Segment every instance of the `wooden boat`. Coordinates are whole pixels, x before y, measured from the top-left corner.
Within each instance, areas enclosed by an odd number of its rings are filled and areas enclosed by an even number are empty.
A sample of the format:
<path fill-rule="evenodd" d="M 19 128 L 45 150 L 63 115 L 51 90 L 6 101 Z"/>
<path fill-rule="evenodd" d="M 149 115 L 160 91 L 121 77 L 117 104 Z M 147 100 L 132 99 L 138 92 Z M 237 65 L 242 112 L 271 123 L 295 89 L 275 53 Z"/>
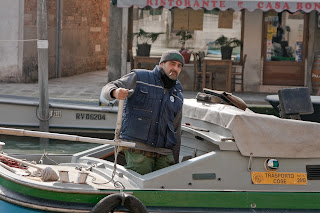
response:
<path fill-rule="evenodd" d="M 282 119 L 274 116 L 257 114 L 247 109 L 243 110 L 234 106 L 218 103 L 211 103 L 194 99 L 186 99 L 183 108 L 182 140 L 179 163 L 145 175 L 141 175 L 124 167 L 124 157 L 114 145 L 106 144 L 72 155 L 5 155 L 0 166 L 0 199 L 8 203 L 35 210 L 58 212 L 109 212 L 115 208 L 120 211 L 128 208 L 132 212 L 295 212 L 300 211 L 311 212 L 320 211 L 320 152 L 320 140 L 319 123 Z M 48 166 L 60 175 L 59 180 L 49 181 L 44 181 L 38 170 L 44 171 Z M 9 130 L 1 128 L 0 134 L 15 134 L 16 130 Z M 85 182 L 79 178 L 82 172 L 87 173 L 87 178 Z M 31 131 L 27 131 L 19 135 L 40 135 Z M 10 167 L 10 160 L 13 165 L 19 164 L 19 168 Z M 116 141 L 121 146 L 131 146 L 122 142 Z M 215 98 L 210 97 L 205 99 L 217 102 Z M 23 162 L 39 162 L 32 165 Z M 45 134 L 40 137 L 53 137 Z M 57 133 L 54 137 L 60 137 Z M 99 141 L 108 143 L 111 141 Z M 23 159 L 22 164 L 18 162 Z M 87 138 L 77 138 L 81 140 Z"/>
<path fill-rule="evenodd" d="M 80 134 L 88 136 L 93 136 L 101 138 L 113 138 L 113 134 L 115 130 L 116 116 L 118 108 L 114 103 L 110 102 L 104 106 L 99 106 L 98 103 L 79 101 L 56 100 L 52 99 L 49 103 L 50 116 L 49 121 L 49 131 L 53 132 L 75 134 Z M 40 118 L 38 114 L 39 100 L 36 98 L 6 95 L 0 95 L 0 126 L 14 128 L 20 128 L 32 130 L 38 130 L 39 126 Z"/>

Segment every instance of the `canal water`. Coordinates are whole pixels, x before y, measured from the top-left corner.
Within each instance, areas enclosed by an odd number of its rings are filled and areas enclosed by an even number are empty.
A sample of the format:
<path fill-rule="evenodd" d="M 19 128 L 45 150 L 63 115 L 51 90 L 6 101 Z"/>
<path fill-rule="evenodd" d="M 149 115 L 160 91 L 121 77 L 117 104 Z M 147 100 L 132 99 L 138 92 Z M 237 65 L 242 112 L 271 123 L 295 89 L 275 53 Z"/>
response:
<path fill-rule="evenodd" d="M 36 210 L 27 208 L 26 208 L 16 205 L 0 200 L 0 212 L 5 213 L 41 213 L 45 211 Z"/>

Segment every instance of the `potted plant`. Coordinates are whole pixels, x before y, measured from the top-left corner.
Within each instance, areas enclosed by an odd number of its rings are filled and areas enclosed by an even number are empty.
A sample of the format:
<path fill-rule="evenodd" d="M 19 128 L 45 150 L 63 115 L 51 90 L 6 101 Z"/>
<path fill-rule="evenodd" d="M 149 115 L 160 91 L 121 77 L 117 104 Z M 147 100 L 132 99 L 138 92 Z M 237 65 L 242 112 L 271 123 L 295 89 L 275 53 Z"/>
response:
<path fill-rule="evenodd" d="M 192 54 L 192 52 L 185 48 L 186 41 L 190 39 L 192 39 L 192 35 L 191 32 L 183 30 L 180 31 L 176 33 L 177 34 L 175 35 L 180 37 L 179 39 L 179 43 L 181 43 L 182 47 L 181 46 L 180 52 L 184 58 L 185 62 L 185 63 L 189 63 L 191 54 Z"/>
<path fill-rule="evenodd" d="M 238 47 L 242 45 L 242 43 L 239 39 L 235 38 L 228 38 L 223 35 L 220 36 L 220 37 L 215 40 L 215 45 L 219 45 L 221 49 L 221 51 L 222 59 L 229 60 L 231 59 L 231 55 L 232 55 L 233 48 Z"/>
<path fill-rule="evenodd" d="M 137 55 L 140 56 L 150 56 L 151 43 L 155 42 L 160 34 L 164 34 L 163 33 L 159 33 L 147 32 L 140 28 L 138 33 L 132 33 L 132 35 L 137 37 Z"/>

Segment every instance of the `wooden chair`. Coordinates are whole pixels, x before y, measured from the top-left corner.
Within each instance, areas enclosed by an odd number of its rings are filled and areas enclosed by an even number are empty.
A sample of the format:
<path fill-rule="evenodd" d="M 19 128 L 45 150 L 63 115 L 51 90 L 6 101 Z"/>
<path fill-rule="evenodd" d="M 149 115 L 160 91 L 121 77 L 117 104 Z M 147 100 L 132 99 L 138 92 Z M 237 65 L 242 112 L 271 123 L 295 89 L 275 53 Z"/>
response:
<path fill-rule="evenodd" d="M 194 91 L 198 91 L 202 90 L 202 60 L 205 56 L 205 53 L 203 52 L 193 52 L 194 62 L 194 82 L 193 89 Z M 212 78 L 212 74 L 211 72 L 207 72 L 206 75 L 206 83 L 212 86 L 213 83 Z"/>
<path fill-rule="evenodd" d="M 243 58 L 239 65 L 233 65 L 231 77 L 232 85 L 233 90 L 235 90 L 235 85 L 241 85 L 241 92 L 245 91 L 244 90 L 243 82 L 244 78 L 244 72 L 245 66 L 247 55 L 248 54 L 244 54 Z M 238 68 L 239 66 L 240 70 L 240 72 Z"/>
<path fill-rule="evenodd" d="M 134 69 L 144 69 L 153 70 L 156 65 L 158 65 L 161 58 L 159 55 L 159 57 L 155 57 L 139 56 L 135 56 L 134 59 Z"/>
<path fill-rule="evenodd" d="M 211 59 L 207 58 L 209 59 L 203 59 L 202 62 L 202 71 L 206 73 L 207 77 L 209 73 L 210 74 L 209 79 L 205 79 L 206 81 L 202 84 L 204 88 L 206 88 L 216 90 L 220 90 L 224 91 L 231 92 L 232 88 L 231 87 L 231 80 L 232 64 L 232 60 L 219 60 Z M 207 83 L 209 80 L 209 84 Z"/>
<path fill-rule="evenodd" d="M 127 51 L 129 52 L 129 57 L 130 67 L 131 71 L 134 67 L 134 60 L 132 50 Z"/>

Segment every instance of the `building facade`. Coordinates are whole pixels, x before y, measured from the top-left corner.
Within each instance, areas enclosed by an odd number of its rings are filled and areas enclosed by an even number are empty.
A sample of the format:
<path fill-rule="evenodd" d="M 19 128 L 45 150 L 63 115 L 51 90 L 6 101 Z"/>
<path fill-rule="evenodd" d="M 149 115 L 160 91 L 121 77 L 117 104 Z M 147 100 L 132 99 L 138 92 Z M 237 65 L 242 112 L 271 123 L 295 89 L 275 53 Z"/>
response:
<path fill-rule="evenodd" d="M 240 56 L 247 55 L 244 73 L 244 90 L 250 92 L 276 92 L 281 88 L 305 86 L 312 90 L 312 75 L 313 63 L 315 56 L 319 55 L 320 51 L 318 40 L 320 36 L 319 24 L 319 20 L 320 3 L 314 0 L 306 1 L 276 1 L 272 0 L 268 1 L 209 1 L 201 0 L 179 1 L 135 0 L 133 1 L 123 0 L 118 0 L 118 7 L 125 8 L 135 6 L 140 10 L 144 10 L 137 15 L 133 14 L 133 31 L 135 32 L 140 28 L 150 31 L 156 31 L 155 26 L 160 27 L 165 33 L 165 39 L 158 41 L 152 45 L 151 54 L 159 51 L 155 50 L 170 48 L 178 49 L 177 42 L 172 42 L 172 40 L 178 40 L 173 36 L 177 31 L 175 25 L 181 26 L 186 25 L 188 26 L 187 30 L 193 33 L 193 37 L 188 44 L 191 49 L 195 51 L 207 51 L 205 56 L 208 56 L 208 44 L 216 39 L 219 34 L 225 34 L 231 37 L 237 37 L 242 40 L 243 44 L 240 50 Z M 186 15 L 177 20 L 176 8 L 186 11 L 191 8 L 199 14 L 202 9 L 202 17 L 197 15 L 189 16 Z M 220 19 L 223 20 L 222 25 L 228 26 L 227 21 L 233 19 L 233 27 L 219 27 Z M 170 14 L 170 19 L 163 20 L 163 13 L 155 12 L 158 9 Z M 146 18 L 141 19 L 141 17 L 147 15 L 147 9 L 154 12 Z M 215 17 L 211 15 L 214 10 L 218 11 Z M 206 24 L 209 16 L 210 22 Z M 233 15 L 228 17 L 228 12 Z M 191 22 L 198 19 L 196 23 Z M 198 30 L 199 26 L 204 26 Z M 166 26 L 160 23 L 166 23 Z M 240 20 L 238 15 L 241 14 Z"/>
<path fill-rule="evenodd" d="M 106 69 L 107 64 L 109 23 L 108 21 L 109 5 L 108 1 L 102 0 L 59 0 L 55 1 L 47 1 L 49 54 L 49 78 L 61 77 L 74 75 L 86 72 Z M 0 2 L 0 12 L 1 20 L 0 29 L 0 81 L 5 82 L 35 82 L 38 78 L 37 40 L 37 0 L 22 0 L 16 1 L 4 0 Z"/>

